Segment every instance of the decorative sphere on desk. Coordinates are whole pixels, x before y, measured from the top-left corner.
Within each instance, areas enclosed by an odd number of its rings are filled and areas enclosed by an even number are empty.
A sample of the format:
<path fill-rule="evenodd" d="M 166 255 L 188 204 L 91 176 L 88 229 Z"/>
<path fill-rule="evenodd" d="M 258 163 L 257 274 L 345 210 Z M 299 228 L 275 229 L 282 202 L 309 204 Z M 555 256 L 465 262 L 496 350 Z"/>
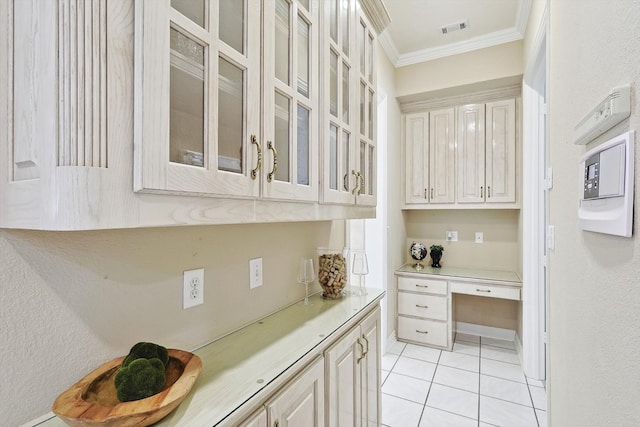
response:
<path fill-rule="evenodd" d="M 422 270 L 423 266 L 419 263 L 426 257 L 428 253 L 426 246 L 421 243 L 413 242 L 410 248 L 410 254 L 413 259 L 418 262 L 413 266 L 417 271 Z"/>

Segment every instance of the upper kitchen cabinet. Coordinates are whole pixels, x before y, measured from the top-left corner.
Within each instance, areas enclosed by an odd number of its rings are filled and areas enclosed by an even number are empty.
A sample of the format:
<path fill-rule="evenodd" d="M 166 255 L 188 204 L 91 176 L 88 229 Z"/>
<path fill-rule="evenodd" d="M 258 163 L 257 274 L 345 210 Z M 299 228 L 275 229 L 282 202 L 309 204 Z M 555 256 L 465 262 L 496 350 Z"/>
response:
<path fill-rule="evenodd" d="M 364 68 L 360 68 L 360 48 L 356 41 L 358 25 L 369 22 L 363 10 L 385 11 L 378 0 L 367 0 L 362 9 L 350 4 L 348 55 L 339 58 L 349 66 L 349 124 L 338 129 L 350 134 L 347 184 L 352 202 L 320 203 L 324 164 L 321 153 L 329 141 L 329 120 L 323 121 L 320 94 L 324 94 L 330 66 L 320 48 L 324 24 L 324 0 L 149 0 L 37 1 L 2 0 L 0 6 L 0 56 L 7 64 L 0 72 L 0 158 L 0 227 L 52 230 L 76 230 L 184 225 L 368 218 L 376 214 L 370 206 L 375 195 L 374 172 L 366 168 L 375 160 L 375 139 L 372 132 L 361 132 L 356 125 L 362 118 L 368 130 L 375 114 L 375 91 L 372 62 L 374 31 L 366 26 Z M 334 52 L 342 51 L 342 44 L 333 44 Z M 368 203 L 358 207 L 354 202 L 357 198 Z M 358 99 L 364 107 L 358 112 Z"/>
<path fill-rule="evenodd" d="M 324 143 L 322 149 L 322 203 L 354 204 L 368 206 L 376 206 L 376 136 L 375 35 L 388 24 L 388 17 L 379 1 L 330 0 L 321 2 L 322 12 L 321 56 L 327 67 L 323 67 L 321 75 L 321 134 Z"/>
<path fill-rule="evenodd" d="M 138 191 L 186 194 L 244 196 L 255 197 L 259 195 L 259 175 L 263 152 L 260 124 L 261 44 L 259 2 L 243 1 L 189 1 L 185 0 L 159 1 L 135 1 L 135 91 L 134 189 Z"/>
<path fill-rule="evenodd" d="M 517 190 L 519 183 L 517 152 L 519 141 L 518 131 L 519 127 L 517 109 L 519 88 L 511 88 L 449 99 L 415 103 L 404 105 L 405 193 L 404 209 L 471 209 L 480 208 L 499 209 L 519 209 Z M 466 100 L 474 101 L 455 106 L 450 104 Z M 484 98 L 491 98 L 486 102 L 476 102 Z M 430 107 L 429 111 L 420 111 Z"/>

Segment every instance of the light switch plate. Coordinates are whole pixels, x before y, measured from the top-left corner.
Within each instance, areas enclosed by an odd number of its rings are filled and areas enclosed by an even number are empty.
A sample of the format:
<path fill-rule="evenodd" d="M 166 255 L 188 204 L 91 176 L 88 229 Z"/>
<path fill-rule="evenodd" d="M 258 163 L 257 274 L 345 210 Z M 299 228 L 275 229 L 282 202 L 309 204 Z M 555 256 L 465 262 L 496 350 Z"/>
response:
<path fill-rule="evenodd" d="M 456 231 L 447 231 L 446 234 L 446 241 L 453 242 L 459 241 L 458 240 L 458 232 Z"/>

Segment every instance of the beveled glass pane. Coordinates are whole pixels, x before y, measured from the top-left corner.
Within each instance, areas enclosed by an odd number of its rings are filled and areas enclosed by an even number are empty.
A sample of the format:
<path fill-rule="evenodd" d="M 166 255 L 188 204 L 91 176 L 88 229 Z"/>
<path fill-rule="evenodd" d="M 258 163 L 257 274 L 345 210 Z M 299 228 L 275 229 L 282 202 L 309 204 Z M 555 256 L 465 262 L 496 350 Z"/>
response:
<path fill-rule="evenodd" d="M 275 93 L 275 124 L 274 144 L 277 151 L 277 169 L 275 175 L 275 179 L 279 181 L 290 182 L 290 134 L 289 130 L 290 114 L 290 99 L 277 91 Z"/>
<path fill-rule="evenodd" d="M 238 173 L 244 173 L 243 154 L 244 142 L 244 112 L 243 108 L 244 92 L 244 71 L 223 58 L 219 58 L 218 118 L 218 169 Z"/>
<path fill-rule="evenodd" d="M 349 123 L 349 80 L 350 70 L 348 65 L 343 62 L 342 67 L 342 119 L 344 123 Z"/>
<path fill-rule="evenodd" d="M 375 158 L 374 153 L 375 151 L 373 146 L 369 146 L 369 159 L 368 172 L 367 176 L 368 176 L 367 182 L 365 182 L 366 187 L 367 185 L 369 195 L 373 195 L 373 191 L 374 185 L 373 186 L 374 175 L 373 171 L 375 170 L 374 162 Z"/>
<path fill-rule="evenodd" d="M 374 59 L 373 48 L 373 37 L 369 34 L 368 41 L 368 45 L 367 49 L 368 53 L 368 74 L 367 72 L 369 82 L 373 84 L 373 72 L 374 68 L 373 63 Z"/>
<path fill-rule="evenodd" d="M 348 181 L 349 177 L 350 147 L 350 134 L 343 130 L 341 145 L 342 149 L 342 171 L 343 187 L 344 191 L 349 191 Z"/>
<path fill-rule="evenodd" d="M 330 114 L 337 117 L 338 113 L 337 111 L 338 105 L 338 55 L 332 50 L 330 53 L 330 96 L 329 100 L 330 104 Z"/>
<path fill-rule="evenodd" d="M 368 104 L 368 137 L 373 140 L 373 132 L 374 118 L 373 114 L 374 110 L 374 92 L 370 90 L 369 89 Z"/>
<path fill-rule="evenodd" d="M 288 85 L 290 76 L 289 74 L 290 64 L 290 4 L 285 0 L 276 0 L 275 9 L 275 76 L 281 81 Z"/>
<path fill-rule="evenodd" d="M 205 26 L 205 4 L 204 0 L 171 0 L 171 7 L 173 8 L 194 22 L 204 28 Z"/>
<path fill-rule="evenodd" d="M 340 17 L 341 17 L 341 30 L 342 50 L 345 55 L 349 56 L 349 48 L 350 36 L 349 32 L 350 14 L 350 1 L 346 0 L 342 0 L 342 5 Z"/>
<path fill-rule="evenodd" d="M 297 89 L 299 93 L 309 98 L 309 79 L 310 59 L 309 55 L 310 51 L 310 25 L 300 16 L 298 16 L 298 52 Z"/>
<path fill-rule="evenodd" d="M 297 183 L 303 185 L 309 185 L 310 146 L 309 129 L 309 120 L 310 112 L 304 107 L 298 104 L 297 109 Z"/>
<path fill-rule="evenodd" d="M 330 37 L 336 44 L 338 41 L 338 18 L 339 2 L 342 0 L 324 0 L 330 2 L 330 14 L 329 18 L 330 28 Z"/>
<path fill-rule="evenodd" d="M 299 0 L 299 2 L 307 11 L 311 10 L 309 8 L 309 0 Z"/>
<path fill-rule="evenodd" d="M 360 70 L 361 74 L 366 75 L 365 68 L 365 56 L 366 54 L 365 49 L 366 29 L 363 23 L 361 21 L 358 35 L 358 39 L 360 59 Z"/>
<path fill-rule="evenodd" d="M 244 18 L 245 14 L 244 10 L 245 0 L 219 0 L 219 38 L 240 53 L 244 53 L 244 46 L 245 22 Z"/>
<path fill-rule="evenodd" d="M 330 189 L 336 190 L 338 189 L 337 184 L 338 181 L 337 177 L 338 155 L 338 147 L 337 134 L 338 130 L 336 126 L 330 124 L 329 143 L 329 183 Z"/>
<path fill-rule="evenodd" d="M 204 137 L 204 124 L 205 110 L 204 97 L 205 89 L 204 85 L 205 77 L 204 61 L 205 47 L 201 45 L 174 29 L 170 29 L 170 36 L 170 123 L 170 150 L 169 157 L 171 162 L 187 164 L 195 166 L 204 167 L 205 142 Z"/>
<path fill-rule="evenodd" d="M 366 125 L 365 106 L 366 108 L 365 98 L 367 90 L 365 85 L 362 81 L 360 84 L 360 121 L 360 133 L 365 136 L 366 129 Z"/>

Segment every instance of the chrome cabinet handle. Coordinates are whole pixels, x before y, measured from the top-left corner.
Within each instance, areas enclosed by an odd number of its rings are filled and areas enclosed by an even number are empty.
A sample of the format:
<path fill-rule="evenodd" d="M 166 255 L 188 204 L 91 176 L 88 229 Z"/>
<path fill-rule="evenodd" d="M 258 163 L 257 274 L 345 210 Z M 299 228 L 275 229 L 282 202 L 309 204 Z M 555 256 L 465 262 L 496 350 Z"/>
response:
<path fill-rule="evenodd" d="M 480 189 L 480 196 L 481 198 L 484 197 L 483 194 L 483 186 L 481 186 Z"/>
<path fill-rule="evenodd" d="M 257 163 L 256 168 L 252 169 L 251 174 L 251 178 L 255 180 L 257 178 L 257 174 L 261 167 L 262 163 L 262 151 L 261 146 L 257 139 L 255 135 L 251 135 L 251 143 L 256 145 L 257 153 Z"/>
<path fill-rule="evenodd" d="M 270 182 L 272 181 L 278 168 L 277 159 L 278 154 L 276 149 L 272 141 L 268 141 L 268 149 L 273 151 L 273 166 L 272 171 L 268 173 L 267 177 L 267 181 Z"/>
<path fill-rule="evenodd" d="M 430 287 L 427 285 L 415 284 L 416 287 L 426 288 Z"/>
<path fill-rule="evenodd" d="M 491 189 L 489 185 L 487 188 L 487 197 L 490 198 L 491 198 Z"/>
<path fill-rule="evenodd" d="M 422 305 L 416 304 L 416 307 L 421 308 L 426 308 L 424 309 L 430 308 L 426 305 Z"/>
<path fill-rule="evenodd" d="M 419 333 L 423 334 L 427 334 L 429 333 L 428 331 L 424 331 L 418 330 L 416 328 L 416 332 Z"/>
<path fill-rule="evenodd" d="M 478 292 L 482 292 L 489 293 L 491 292 L 491 290 L 479 289 L 477 287 L 476 291 Z"/>
<path fill-rule="evenodd" d="M 424 190 L 424 198 L 427 199 L 428 197 L 428 193 L 426 187 Z"/>
<path fill-rule="evenodd" d="M 431 188 L 431 199 L 435 198 L 434 197 L 434 190 L 435 189 Z"/>

